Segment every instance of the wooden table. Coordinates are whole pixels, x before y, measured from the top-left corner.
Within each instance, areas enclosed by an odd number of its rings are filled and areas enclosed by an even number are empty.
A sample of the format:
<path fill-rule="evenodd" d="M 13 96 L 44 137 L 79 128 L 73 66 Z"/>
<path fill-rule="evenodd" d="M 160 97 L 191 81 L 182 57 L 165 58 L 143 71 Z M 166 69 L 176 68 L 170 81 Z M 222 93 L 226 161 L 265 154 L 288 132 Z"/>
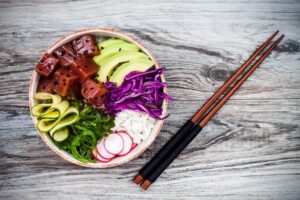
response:
<path fill-rule="evenodd" d="M 274 0 L 256 1 L 171 1 L 130 1 L 126 0 L 104 1 L 36 1 L 0 1 L 0 113 L 0 195 L 1 199 L 153 199 L 300 199 L 300 46 L 300 2 L 295 0 L 281 1 Z M 171 117 L 166 120 L 160 135 L 151 147 L 136 159 L 122 166 L 110 169 L 90 169 L 76 166 L 63 160 L 49 149 L 37 133 L 30 117 L 28 105 L 28 88 L 32 70 L 44 50 L 51 44 L 62 36 L 71 32 L 91 27 L 106 27 L 118 29 L 136 38 L 152 51 L 161 65 L 167 68 L 166 77 L 169 84 L 169 92 L 176 100 L 169 105 Z M 208 125 L 203 132 L 182 154 L 146 193 L 130 181 L 138 171 L 162 146 L 191 115 L 196 111 L 251 53 L 251 52 L 277 29 L 286 34 L 286 38 L 276 50 Z"/>

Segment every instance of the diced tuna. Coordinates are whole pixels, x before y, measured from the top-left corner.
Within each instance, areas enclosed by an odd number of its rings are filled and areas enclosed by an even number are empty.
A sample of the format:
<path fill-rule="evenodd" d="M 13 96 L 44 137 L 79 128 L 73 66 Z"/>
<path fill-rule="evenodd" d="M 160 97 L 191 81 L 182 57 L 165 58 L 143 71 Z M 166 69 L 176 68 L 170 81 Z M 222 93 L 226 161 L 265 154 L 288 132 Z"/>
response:
<path fill-rule="evenodd" d="M 100 51 L 97 45 L 97 43 L 95 37 L 91 35 L 82 35 L 84 36 L 79 37 L 72 41 L 73 47 L 75 51 L 78 55 L 90 56 L 94 56 L 99 54 Z"/>
<path fill-rule="evenodd" d="M 52 92 L 53 88 L 53 85 L 52 78 L 47 78 L 41 77 L 38 83 L 37 92 L 41 92 L 52 93 L 53 91 Z"/>
<path fill-rule="evenodd" d="M 54 56 L 50 55 L 51 54 L 46 53 L 42 58 L 38 64 L 37 64 L 35 69 L 38 74 L 44 77 L 48 77 L 53 73 L 55 69 L 58 65 L 59 63 L 59 59 Z"/>
<path fill-rule="evenodd" d="M 92 59 L 92 58 L 80 56 L 80 57 L 77 58 L 74 64 L 71 65 L 71 68 L 74 73 L 79 76 L 80 81 L 82 82 L 88 78 L 92 77 L 94 75 L 98 72 L 99 68 L 99 67 Z"/>
<path fill-rule="evenodd" d="M 59 58 L 60 64 L 63 67 L 68 67 L 73 63 L 74 63 L 76 59 L 76 55 L 74 51 L 71 43 L 69 43 L 62 46 L 61 46 L 54 51 L 54 54 Z"/>
<path fill-rule="evenodd" d="M 62 96 L 67 96 L 71 95 L 72 90 L 72 86 L 78 84 L 78 76 L 73 73 L 69 70 L 64 68 L 59 68 L 55 73 L 53 78 L 53 82 L 54 86 L 53 87 L 53 91 L 57 93 Z"/>
<path fill-rule="evenodd" d="M 97 81 L 90 79 L 86 79 L 82 84 L 81 93 L 84 98 L 90 103 L 96 107 L 99 108 L 103 105 L 105 97 L 108 91 L 101 83 L 95 82 Z"/>

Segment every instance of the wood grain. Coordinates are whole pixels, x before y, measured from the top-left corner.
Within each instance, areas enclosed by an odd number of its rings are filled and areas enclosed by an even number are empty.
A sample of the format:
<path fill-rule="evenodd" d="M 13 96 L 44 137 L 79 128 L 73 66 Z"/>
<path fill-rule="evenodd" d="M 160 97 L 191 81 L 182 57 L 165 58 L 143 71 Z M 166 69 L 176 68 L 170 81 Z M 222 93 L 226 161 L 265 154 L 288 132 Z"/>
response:
<path fill-rule="evenodd" d="M 296 0 L 280 1 L 273 0 L 261 1 L 225 1 L 221 0 L 207 1 L 129 1 L 125 0 L 103 1 L 90 0 L 86 1 L 12 1 L 0 1 L 0 181 L 0 199 L 174 199 L 300 199 L 300 71 L 300 2 Z M 73 31 L 91 27 L 108 27 L 120 30 L 135 37 L 151 50 L 161 65 L 167 68 L 166 77 L 169 84 L 169 92 L 176 100 L 169 105 L 171 117 L 167 119 L 160 135 L 151 147 L 136 159 L 122 166 L 110 169 L 89 169 L 76 166 L 63 160 L 51 151 L 42 141 L 35 130 L 29 114 L 28 101 L 28 89 L 30 77 L 35 64 L 43 51 L 60 37 Z M 278 29 L 287 36 L 282 43 L 234 96 L 195 140 L 146 193 L 130 182 L 138 171 L 197 109 L 271 33 Z"/>

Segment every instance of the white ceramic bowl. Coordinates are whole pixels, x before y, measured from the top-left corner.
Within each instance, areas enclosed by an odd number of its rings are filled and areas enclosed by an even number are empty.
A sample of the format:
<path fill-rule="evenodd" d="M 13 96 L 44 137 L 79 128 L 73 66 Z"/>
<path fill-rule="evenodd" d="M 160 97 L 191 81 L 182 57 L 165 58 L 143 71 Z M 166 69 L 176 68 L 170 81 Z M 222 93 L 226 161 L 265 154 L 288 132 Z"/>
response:
<path fill-rule="evenodd" d="M 145 151 L 153 142 L 158 135 L 161 129 L 163 124 L 163 120 L 159 120 L 156 124 L 150 135 L 135 148 L 135 149 L 125 156 L 117 157 L 107 163 L 99 163 L 101 162 L 93 163 L 84 163 L 76 159 L 70 154 L 66 152 L 59 149 L 52 141 L 48 134 L 39 133 L 45 143 L 56 153 L 64 159 L 75 164 L 86 167 L 97 168 L 106 168 L 118 166 L 123 164 L 135 158 Z M 130 42 L 135 44 L 154 61 L 156 68 L 160 68 L 155 58 L 151 55 L 149 51 L 136 40 L 131 37 L 124 34 L 118 31 L 112 29 L 98 28 L 92 28 L 75 32 L 63 37 L 52 45 L 45 53 L 51 53 L 58 47 L 65 44 L 78 37 L 87 34 L 91 34 L 97 37 L 108 37 L 119 38 Z M 36 104 L 36 103 L 33 97 L 36 91 L 39 78 L 40 78 L 38 74 L 34 71 L 32 75 L 29 91 L 29 106 L 31 107 Z M 163 115 L 165 115 L 167 111 L 167 100 L 164 100 L 163 105 Z M 32 116 L 35 125 L 37 124 L 37 120 Z M 161 78 L 165 83 L 165 78 L 162 74 Z M 167 88 L 163 91 L 167 93 Z"/>

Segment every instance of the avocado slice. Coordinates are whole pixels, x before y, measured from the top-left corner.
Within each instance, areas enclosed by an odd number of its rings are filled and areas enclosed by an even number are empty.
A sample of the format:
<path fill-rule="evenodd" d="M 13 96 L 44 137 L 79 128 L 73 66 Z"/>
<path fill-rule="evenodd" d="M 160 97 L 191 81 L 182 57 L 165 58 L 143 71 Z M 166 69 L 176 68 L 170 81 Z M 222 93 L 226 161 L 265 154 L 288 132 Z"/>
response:
<path fill-rule="evenodd" d="M 120 86 L 124 80 L 125 76 L 134 71 L 139 72 L 144 72 L 151 68 L 154 64 L 155 63 L 151 60 L 147 59 L 143 58 L 145 59 L 139 59 L 131 61 L 130 61 L 127 63 L 122 64 L 113 74 L 110 79 L 110 81 L 116 83 L 117 86 Z"/>
<path fill-rule="evenodd" d="M 126 42 L 122 42 L 124 43 L 119 43 L 113 44 L 109 46 L 101 51 L 100 55 L 94 56 L 93 59 L 97 64 L 102 60 L 120 51 L 126 50 L 127 51 L 132 51 L 136 52 L 139 51 L 139 47 L 133 44 Z"/>
<path fill-rule="evenodd" d="M 140 58 L 148 59 L 149 57 L 145 54 L 141 52 L 123 51 L 121 51 L 108 58 L 101 61 L 100 64 L 100 70 L 99 70 L 97 79 L 101 82 L 106 82 L 110 77 L 115 67 L 122 63 L 137 59 L 142 59 Z"/>
<path fill-rule="evenodd" d="M 104 40 L 104 41 L 98 44 L 99 49 L 103 49 L 111 45 L 119 43 L 125 43 L 126 41 L 119 39 L 107 39 L 109 40 Z"/>

